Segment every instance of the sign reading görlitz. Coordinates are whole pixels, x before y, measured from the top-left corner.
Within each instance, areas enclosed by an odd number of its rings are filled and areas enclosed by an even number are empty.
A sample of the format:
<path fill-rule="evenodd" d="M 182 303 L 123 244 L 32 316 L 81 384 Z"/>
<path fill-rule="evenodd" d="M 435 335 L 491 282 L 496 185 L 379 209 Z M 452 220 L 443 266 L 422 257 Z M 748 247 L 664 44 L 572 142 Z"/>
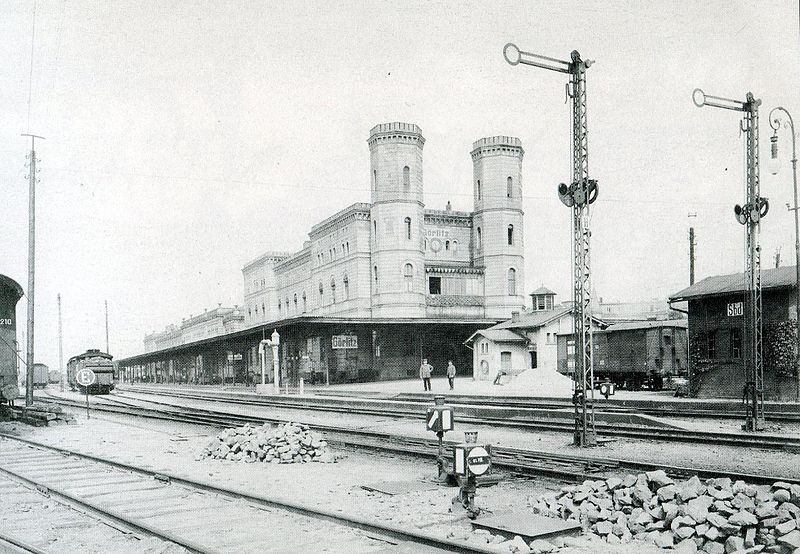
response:
<path fill-rule="evenodd" d="M 357 349 L 358 345 L 357 336 L 355 335 L 332 335 L 332 349 Z"/>

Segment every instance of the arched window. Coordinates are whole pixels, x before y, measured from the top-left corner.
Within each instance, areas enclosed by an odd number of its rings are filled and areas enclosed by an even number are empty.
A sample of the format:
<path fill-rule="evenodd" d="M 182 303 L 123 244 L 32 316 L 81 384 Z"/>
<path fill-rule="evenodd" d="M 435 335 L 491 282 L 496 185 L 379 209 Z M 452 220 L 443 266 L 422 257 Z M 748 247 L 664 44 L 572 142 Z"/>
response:
<path fill-rule="evenodd" d="M 513 194 L 513 180 L 511 176 L 507 177 L 507 196 L 508 198 L 512 198 Z"/>
<path fill-rule="evenodd" d="M 377 187 L 377 170 L 373 170 L 373 179 L 372 186 L 373 184 L 373 189 L 376 189 Z"/>
<path fill-rule="evenodd" d="M 479 228 L 478 226 L 476 235 L 477 237 L 476 244 L 477 242 L 477 249 L 481 249 L 482 247 L 482 232 L 480 226 Z"/>
<path fill-rule="evenodd" d="M 445 250 L 450 250 L 450 241 L 448 240 L 446 241 L 445 242 Z"/>
<path fill-rule="evenodd" d="M 374 288 L 377 293 L 378 287 L 378 270 L 377 265 L 373 267 L 374 281 Z"/>
<path fill-rule="evenodd" d="M 411 240 L 411 219 L 410 217 L 406 217 L 404 221 L 405 223 L 405 227 L 407 240 Z"/>
<path fill-rule="evenodd" d="M 281 300 L 278 300 L 277 309 L 278 309 L 278 313 L 281 314 L 281 310 L 282 306 Z"/>
<path fill-rule="evenodd" d="M 322 282 L 320 280 L 319 285 L 319 294 L 320 306 L 324 305 L 324 291 Z"/>
<path fill-rule="evenodd" d="M 508 295 L 515 296 L 516 294 L 516 271 L 514 268 L 510 268 L 507 273 L 508 289 Z"/>
<path fill-rule="evenodd" d="M 481 200 L 482 199 L 482 195 L 481 184 L 480 180 L 477 180 L 476 190 L 477 192 L 477 200 Z"/>
<path fill-rule="evenodd" d="M 508 225 L 507 234 L 507 239 L 508 245 L 513 245 L 514 241 L 514 229 L 513 225 Z"/>
<path fill-rule="evenodd" d="M 252 319 L 252 312 L 250 308 L 248 308 L 248 319 Z"/>
<path fill-rule="evenodd" d="M 403 184 L 404 190 L 409 190 L 410 188 L 410 170 L 408 166 L 403 167 Z"/>
<path fill-rule="evenodd" d="M 297 312 L 298 308 L 298 297 L 296 293 L 295 292 L 293 296 L 294 308 L 295 312 Z"/>
<path fill-rule="evenodd" d="M 457 240 L 453 240 L 452 243 L 452 248 L 454 253 L 457 253 L 458 251 L 458 246 L 459 244 Z"/>
<path fill-rule="evenodd" d="M 307 300 L 306 293 L 304 290 L 302 293 L 303 312 L 305 313 L 307 310 Z"/>
<path fill-rule="evenodd" d="M 335 281 L 333 277 L 331 277 L 330 288 L 331 286 L 331 293 L 332 303 L 336 303 L 336 285 Z"/>
<path fill-rule="evenodd" d="M 374 236 L 377 240 L 377 220 L 373 220 L 373 230 Z"/>
<path fill-rule="evenodd" d="M 403 272 L 405 287 L 406 292 L 413 292 L 413 281 L 414 271 L 412 263 L 406 263 L 403 268 Z"/>
<path fill-rule="evenodd" d="M 349 282 L 348 275 L 345 273 L 343 277 L 344 293 L 344 299 L 347 300 L 349 299 Z"/>
<path fill-rule="evenodd" d="M 265 317 L 266 315 L 265 305 L 263 302 L 261 307 L 262 311 L 262 316 Z"/>
<path fill-rule="evenodd" d="M 424 238 L 423 241 L 423 249 L 426 250 L 427 250 L 428 244 L 427 238 Z"/>

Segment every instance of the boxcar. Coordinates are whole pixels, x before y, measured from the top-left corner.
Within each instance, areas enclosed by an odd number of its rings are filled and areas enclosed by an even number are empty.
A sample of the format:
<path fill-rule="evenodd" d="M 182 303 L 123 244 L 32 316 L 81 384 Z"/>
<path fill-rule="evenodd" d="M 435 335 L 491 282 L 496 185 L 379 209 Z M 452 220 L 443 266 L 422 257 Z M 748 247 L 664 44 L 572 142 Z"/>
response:
<path fill-rule="evenodd" d="M 38 363 L 34 363 L 34 380 L 33 384 L 35 388 L 44 388 L 48 385 L 49 379 L 49 369 L 46 364 Z"/>
<path fill-rule="evenodd" d="M 4 275 L 0 275 L 0 404 L 7 402 L 13 402 L 19 395 L 17 364 L 18 364 L 18 348 L 16 332 L 16 306 L 23 293 L 22 287 L 12 279 Z"/>
<path fill-rule="evenodd" d="M 83 353 L 70 358 L 67 365 L 67 371 L 68 379 L 71 390 L 83 393 L 87 392 L 85 387 L 77 383 L 75 377 L 77 372 L 85 368 L 91 369 L 96 374 L 96 381 L 88 387 L 88 393 L 93 394 L 107 394 L 114 388 L 115 372 L 115 367 L 110 354 L 104 353 L 97 349 L 91 349 Z"/>

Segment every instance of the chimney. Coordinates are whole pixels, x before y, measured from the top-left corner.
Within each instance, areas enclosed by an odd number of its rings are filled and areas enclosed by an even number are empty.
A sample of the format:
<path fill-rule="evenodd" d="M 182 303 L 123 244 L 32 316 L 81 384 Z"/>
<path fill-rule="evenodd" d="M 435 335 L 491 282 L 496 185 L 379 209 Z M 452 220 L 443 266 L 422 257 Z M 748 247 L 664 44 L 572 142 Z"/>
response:
<path fill-rule="evenodd" d="M 518 311 L 512 311 L 512 316 L 511 318 L 512 322 L 518 322 L 520 319 L 520 312 Z"/>

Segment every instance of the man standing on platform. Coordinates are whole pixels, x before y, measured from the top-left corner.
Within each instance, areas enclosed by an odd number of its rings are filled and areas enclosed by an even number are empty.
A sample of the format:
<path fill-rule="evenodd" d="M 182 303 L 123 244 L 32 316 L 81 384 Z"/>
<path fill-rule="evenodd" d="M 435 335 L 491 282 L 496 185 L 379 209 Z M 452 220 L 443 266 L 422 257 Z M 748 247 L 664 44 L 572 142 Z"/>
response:
<path fill-rule="evenodd" d="M 447 376 L 449 383 L 450 390 L 454 390 L 454 379 L 456 375 L 456 369 L 452 361 L 453 360 L 448 360 Z"/>
<path fill-rule="evenodd" d="M 426 358 L 424 358 L 420 367 L 420 378 L 422 378 L 425 391 L 431 391 L 431 382 L 432 366 L 428 362 Z"/>

